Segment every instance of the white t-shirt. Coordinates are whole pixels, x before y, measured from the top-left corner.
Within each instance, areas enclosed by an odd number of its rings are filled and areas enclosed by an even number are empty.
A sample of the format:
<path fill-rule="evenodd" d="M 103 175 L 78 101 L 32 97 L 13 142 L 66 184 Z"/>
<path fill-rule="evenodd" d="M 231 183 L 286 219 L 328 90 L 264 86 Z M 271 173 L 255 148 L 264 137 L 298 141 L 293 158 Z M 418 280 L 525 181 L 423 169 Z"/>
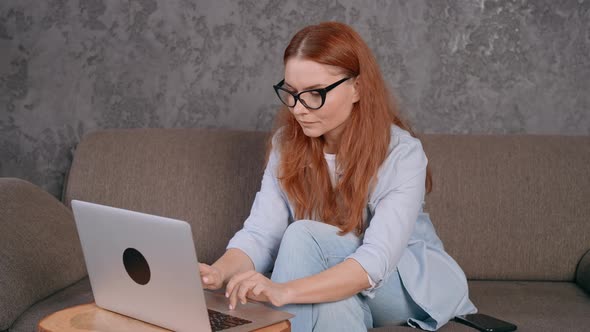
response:
<path fill-rule="evenodd" d="M 324 157 L 326 161 L 328 166 L 328 170 L 331 182 L 333 187 L 335 187 L 337 182 L 336 165 L 336 154 L 332 154 L 324 153 Z"/>

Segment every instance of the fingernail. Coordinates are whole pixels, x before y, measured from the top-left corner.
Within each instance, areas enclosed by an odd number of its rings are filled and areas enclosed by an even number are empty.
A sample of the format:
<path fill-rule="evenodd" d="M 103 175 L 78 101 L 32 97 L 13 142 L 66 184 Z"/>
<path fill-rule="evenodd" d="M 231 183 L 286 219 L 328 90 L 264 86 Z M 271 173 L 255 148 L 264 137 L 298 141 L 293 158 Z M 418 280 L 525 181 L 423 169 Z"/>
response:
<path fill-rule="evenodd" d="M 233 310 L 233 307 L 230 303 L 229 308 L 229 310 Z"/>
<path fill-rule="evenodd" d="M 203 282 L 207 283 L 208 282 L 208 278 L 206 277 L 204 277 L 203 280 Z"/>
<path fill-rule="evenodd" d="M 229 297 L 229 293 L 227 291 L 225 294 L 226 299 L 227 298 Z"/>

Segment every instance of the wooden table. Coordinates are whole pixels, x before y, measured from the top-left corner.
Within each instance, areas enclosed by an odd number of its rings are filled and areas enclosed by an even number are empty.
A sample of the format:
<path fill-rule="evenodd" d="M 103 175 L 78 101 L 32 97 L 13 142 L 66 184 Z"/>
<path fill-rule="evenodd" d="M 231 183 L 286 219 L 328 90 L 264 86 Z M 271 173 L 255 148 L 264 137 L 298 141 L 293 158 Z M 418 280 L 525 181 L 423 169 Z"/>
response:
<path fill-rule="evenodd" d="M 93 331 L 108 332 L 112 331 L 123 332 L 165 332 L 169 330 L 153 325 L 122 315 L 99 308 L 93 303 L 67 308 L 49 315 L 40 321 L 38 327 L 38 332 L 70 332 Z M 256 332 L 291 332 L 290 322 L 287 320 L 264 328 L 256 330 Z"/>

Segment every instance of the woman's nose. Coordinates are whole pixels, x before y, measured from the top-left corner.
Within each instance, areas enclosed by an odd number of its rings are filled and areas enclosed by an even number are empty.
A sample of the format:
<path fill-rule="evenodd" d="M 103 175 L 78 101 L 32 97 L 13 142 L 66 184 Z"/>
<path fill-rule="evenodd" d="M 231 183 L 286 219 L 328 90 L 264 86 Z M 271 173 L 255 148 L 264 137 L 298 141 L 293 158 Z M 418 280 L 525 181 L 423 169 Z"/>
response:
<path fill-rule="evenodd" d="M 294 107 L 293 108 L 293 113 L 296 114 L 304 114 L 310 111 L 300 102 L 302 101 L 298 101 Z"/>

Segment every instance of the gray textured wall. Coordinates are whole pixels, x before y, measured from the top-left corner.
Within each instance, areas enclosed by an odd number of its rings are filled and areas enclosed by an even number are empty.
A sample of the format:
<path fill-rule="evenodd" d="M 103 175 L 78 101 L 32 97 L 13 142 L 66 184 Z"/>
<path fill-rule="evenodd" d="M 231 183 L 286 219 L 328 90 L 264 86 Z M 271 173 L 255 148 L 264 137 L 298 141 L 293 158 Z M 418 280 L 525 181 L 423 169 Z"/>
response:
<path fill-rule="evenodd" d="M 269 129 L 277 104 L 271 86 L 282 78 L 281 54 L 292 34 L 305 25 L 326 20 L 339 20 L 353 25 L 373 49 L 392 88 L 418 132 L 456 133 L 524 133 L 590 135 L 590 0 L 497 1 L 469 0 L 354 1 L 350 0 L 311 1 L 147 0 L 1 0 L 0 5 L 0 176 L 24 177 L 59 197 L 64 175 L 70 163 L 72 149 L 84 133 L 100 128 L 125 127 L 227 127 L 247 129 Z"/>

